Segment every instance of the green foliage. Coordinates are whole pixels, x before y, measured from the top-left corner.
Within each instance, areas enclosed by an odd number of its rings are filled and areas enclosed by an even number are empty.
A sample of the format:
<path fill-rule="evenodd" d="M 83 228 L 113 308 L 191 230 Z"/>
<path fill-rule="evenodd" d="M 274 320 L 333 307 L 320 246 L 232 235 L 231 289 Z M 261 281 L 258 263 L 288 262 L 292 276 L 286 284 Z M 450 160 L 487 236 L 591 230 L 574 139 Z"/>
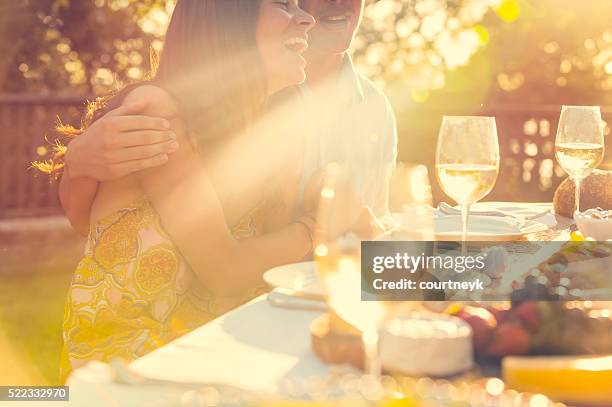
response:
<path fill-rule="evenodd" d="M 355 59 L 366 74 L 385 86 L 397 110 L 409 109 L 422 104 L 442 108 L 446 106 L 473 108 L 482 104 L 557 104 L 564 103 L 585 104 L 608 104 L 612 102 L 608 91 L 612 88 L 612 32 L 609 28 L 609 0 L 585 0 L 578 3 L 571 0 L 372 0 L 367 3 L 362 29 L 355 45 Z"/>
<path fill-rule="evenodd" d="M 612 32 L 609 28 L 607 9 L 610 0 L 582 0 L 579 5 L 573 0 L 367 0 L 362 27 L 354 45 L 355 60 L 366 75 L 385 87 L 398 111 L 420 105 L 451 106 L 479 106 L 486 103 L 540 104 L 577 103 L 610 104 L 612 84 Z M 8 56 L 0 64 L 0 89 L 10 92 L 45 92 L 75 94 L 88 94 L 104 92 L 123 82 L 140 79 L 149 71 L 149 51 L 151 46 L 158 50 L 175 0 L 17 0 L 0 6 L 0 34 L 0 51 Z"/>
<path fill-rule="evenodd" d="M 175 0 L 30 0 L 8 11 L 13 17 L 18 16 L 23 28 L 18 48 L 11 57 L 12 62 L 4 76 L 0 76 L 0 88 L 9 92 L 45 92 L 75 94 L 88 94 L 106 92 L 121 82 L 141 79 L 149 70 L 149 54 L 151 45 L 158 50 L 161 46 L 160 38 Z M 10 43 L 18 40 L 9 36 L 0 40 L 0 48 L 2 42 Z"/>

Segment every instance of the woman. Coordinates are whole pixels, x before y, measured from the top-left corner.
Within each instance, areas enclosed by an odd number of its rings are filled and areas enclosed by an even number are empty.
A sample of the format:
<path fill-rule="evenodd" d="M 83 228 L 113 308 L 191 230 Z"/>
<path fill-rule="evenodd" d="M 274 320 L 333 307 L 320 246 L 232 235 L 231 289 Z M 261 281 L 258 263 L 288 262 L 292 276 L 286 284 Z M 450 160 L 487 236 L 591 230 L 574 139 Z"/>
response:
<path fill-rule="evenodd" d="M 313 18 L 298 7 L 297 0 L 179 0 L 170 23 L 159 65 L 151 83 L 132 85 L 110 98 L 104 106 L 93 114 L 93 120 L 111 109 L 145 100 L 154 101 L 144 114 L 167 117 L 169 126 L 176 135 L 176 152 L 169 157 L 165 165 L 101 184 L 91 210 L 91 227 L 85 254 L 73 277 L 66 306 L 63 329 L 65 346 L 62 361 L 62 376 L 90 360 L 106 361 L 114 357 L 132 360 L 187 332 L 248 298 L 261 283 L 261 273 L 272 266 L 300 260 L 312 249 L 312 223 L 308 216 L 290 223 L 291 200 L 285 200 L 283 206 L 269 204 L 283 185 L 296 185 L 285 178 L 274 178 L 274 171 L 292 175 L 299 173 L 296 144 L 285 131 L 296 133 L 296 123 L 281 121 L 289 126 L 279 133 L 261 113 L 270 109 L 269 96 L 305 80 L 305 62 L 301 55 L 307 45 L 307 33 L 314 24 Z M 276 148 L 273 153 L 287 154 L 276 161 L 261 155 L 271 142 Z M 274 118 L 285 117 L 294 110 L 275 109 Z M 267 224 L 259 219 L 262 212 L 275 221 Z M 273 231 L 264 235 L 257 235 L 263 226 Z M 295 192 L 285 189 L 282 196 L 293 197 Z M 278 165 L 291 166 L 281 172 Z"/>

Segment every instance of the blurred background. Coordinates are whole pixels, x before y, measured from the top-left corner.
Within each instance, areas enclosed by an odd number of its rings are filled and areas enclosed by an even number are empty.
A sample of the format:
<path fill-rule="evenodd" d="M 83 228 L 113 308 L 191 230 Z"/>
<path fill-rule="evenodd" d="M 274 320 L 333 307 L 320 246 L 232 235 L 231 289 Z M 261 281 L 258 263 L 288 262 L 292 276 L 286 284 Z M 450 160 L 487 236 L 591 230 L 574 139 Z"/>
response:
<path fill-rule="evenodd" d="M 442 115 L 484 114 L 496 116 L 502 152 L 500 179 L 488 200 L 551 201 L 554 190 L 565 175 L 553 159 L 554 138 L 561 105 L 601 105 L 605 121 L 612 124 L 612 30 L 610 26 L 610 0 L 367 0 L 362 28 L 352 50 L 358 68 L 386 91 L 398 118 L 400 161 L 433 165 L 436 139 Z M 148 72 L 150 49 L 159 51 L 175 0 L 0 0 L 0 199 L 0 384 L 52 384 L 57 382 L 62 310 L 69 279 L 81 252 L 83 240 L 71 231 L 59 208 L 56 185 L 30 168 L 31 161 L 45 158 L 53 148 L 53 125 L 59 116 L 64 123 L 78 124 L 86 101 L 133 80 L 139 80 Z M 606 126 L 607 155 L 600 168 L 612 169 L 610 127 Z M 436 185 L 435 200 L 445 199 Z"/>

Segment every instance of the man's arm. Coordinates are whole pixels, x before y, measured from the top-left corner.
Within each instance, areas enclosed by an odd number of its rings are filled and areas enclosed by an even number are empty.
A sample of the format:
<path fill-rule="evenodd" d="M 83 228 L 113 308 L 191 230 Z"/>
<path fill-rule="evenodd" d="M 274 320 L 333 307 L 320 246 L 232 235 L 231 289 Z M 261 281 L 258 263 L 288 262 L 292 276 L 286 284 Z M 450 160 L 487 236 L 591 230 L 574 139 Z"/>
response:
<path fill-rule="evenodd" d="M 60 183 L 59 193 L 62 206 L 73 227 L 84 236 L 89 232 L 89 218 L 90 210 L 96 195 L 99 182 L 117 179 L 140 170 L 161 165 L 167 161 L 168 155 L 178 149 L 175 135 L 169 130 L 169 121 L 163 118 L 137 115 L 148 107 L 146 101 L 116 108 L 95 122 L 83 133 L 69 143 L 65 159 L 65 168 Z"/>

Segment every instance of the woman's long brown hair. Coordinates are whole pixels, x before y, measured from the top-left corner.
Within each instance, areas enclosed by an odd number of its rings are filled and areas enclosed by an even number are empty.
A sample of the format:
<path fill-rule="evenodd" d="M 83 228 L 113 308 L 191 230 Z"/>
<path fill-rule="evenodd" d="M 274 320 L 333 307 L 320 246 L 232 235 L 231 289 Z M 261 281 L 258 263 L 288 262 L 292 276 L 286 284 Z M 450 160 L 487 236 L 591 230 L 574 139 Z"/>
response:
<path fill-rule="evenodd" d="M 167 30 L 160 59 L 152 61 L 152 72 L 147 80 L 131 84 L 118 91 L 89 103 L 79 128 L 58 124 L 57 131 L 60 136 L 71 138 L 83 133 L 91 124 L 108 112 L 120 106 L 127 94 L 136 87 L 148 83 L 162 87 L 171 94 L 178 103 L 192 142 L 199 151 L 204 150 L 207 144 L 239 132 L 259 114 L 266 98 L 266 82 L 256 44 L 255 35 L 261 0 L 178 0 Z M 63 155 L 67 149 L 60 143 L 56 143 L 51 161 L 33 163 L 34 167 L 51 175 L 56 180 L 63 167 Z"/>

